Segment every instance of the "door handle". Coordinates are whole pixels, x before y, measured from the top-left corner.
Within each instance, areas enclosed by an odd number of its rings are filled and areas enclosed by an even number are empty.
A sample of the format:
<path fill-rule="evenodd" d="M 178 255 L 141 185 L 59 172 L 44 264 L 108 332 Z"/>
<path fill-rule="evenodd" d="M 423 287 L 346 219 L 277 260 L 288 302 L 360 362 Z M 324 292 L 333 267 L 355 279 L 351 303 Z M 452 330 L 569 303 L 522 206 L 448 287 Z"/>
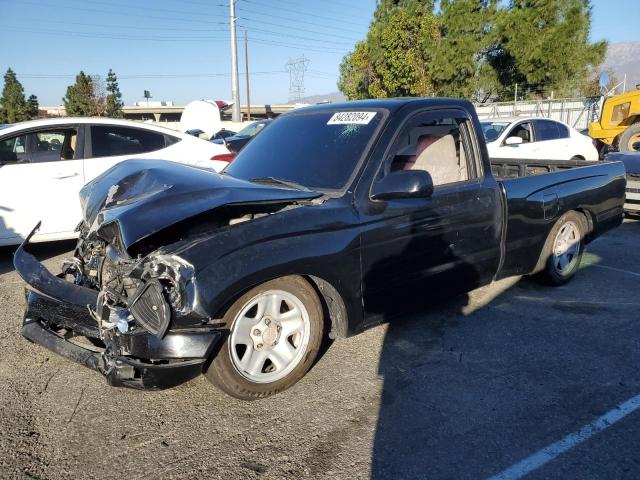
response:
<path fill-rule="evenodd" d="M 52 178 L 59 179 L 64 179 L 76 177 L 80 175 L 80 174 L 76 172 L 77 173 L 69 174 L 59 173 L 55 176 Z"/>

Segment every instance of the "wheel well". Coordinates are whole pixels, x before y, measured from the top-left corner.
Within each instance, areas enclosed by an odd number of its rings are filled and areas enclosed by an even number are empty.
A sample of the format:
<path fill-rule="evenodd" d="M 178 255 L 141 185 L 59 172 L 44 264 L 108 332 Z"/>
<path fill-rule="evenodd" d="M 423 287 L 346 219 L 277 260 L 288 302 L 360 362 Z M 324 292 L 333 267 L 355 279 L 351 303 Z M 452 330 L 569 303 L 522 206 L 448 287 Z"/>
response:
<path fill-rule="evenodd" d="M 325 316 L 330 322 L 329 338 L 333 339 L 338 338 L 343 338 L 347 336 L 348 327 L 346 307 L 342 298 L 338 291 L 328 282 L 322 278 L 311 275 L 307 275 L 303 277 L 315 288 L 321 299 Z"/>
<path fill-rule="evenodd" d="M 581 208 L 579 208 L 575 210 L 576 212 L 581 214 L 585 217 L 587 225 L 587 231 L 585 232 L 586 236 L 588 236 L 593 232 L 594 228 L 594 222 L 593 215 L 589 210 Z"/>
<path fill-rule="evenodd" d="M 585 236 L 587 240 L 594 227 L 592 215 L 588 210 L 581 208 L 576 209 L 567 211 L 563 215 L 570 212 L 570 211 L 574 211 L 579 214 L 585 217 L 585 219 L 587 226 L 587 231 L 585 232 Z M 537 263 L 534 269 L 531 273 L 533 274 L 541 272 L 545 267 L 548 258 L 545 254 L 547 249 L 547 243 L 549 240 L 549 236 L 548 236 L 543 246 Z M 556 224 L 562 216 L 561 216 L 554 220 L 554 226 L 551 227 L 553 229 Z"/>
<path fill-rule="evenodd" d="M 585 160 L 585 158 L 581 155 L 576 155 L 572 157 L 572 160 Z"/>

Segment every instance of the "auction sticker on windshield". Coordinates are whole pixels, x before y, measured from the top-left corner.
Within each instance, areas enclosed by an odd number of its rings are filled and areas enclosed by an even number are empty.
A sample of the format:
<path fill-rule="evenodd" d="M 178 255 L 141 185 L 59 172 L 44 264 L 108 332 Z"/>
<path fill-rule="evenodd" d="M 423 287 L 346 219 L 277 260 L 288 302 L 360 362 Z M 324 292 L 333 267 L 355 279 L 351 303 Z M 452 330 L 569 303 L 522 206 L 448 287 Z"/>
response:
<path fill-rule="evenodd" d="M 362 124 L 369 124 L 371 120 L 376 116 L 376 112 L 336 112 L 329 120 L 326 125 Z"/>

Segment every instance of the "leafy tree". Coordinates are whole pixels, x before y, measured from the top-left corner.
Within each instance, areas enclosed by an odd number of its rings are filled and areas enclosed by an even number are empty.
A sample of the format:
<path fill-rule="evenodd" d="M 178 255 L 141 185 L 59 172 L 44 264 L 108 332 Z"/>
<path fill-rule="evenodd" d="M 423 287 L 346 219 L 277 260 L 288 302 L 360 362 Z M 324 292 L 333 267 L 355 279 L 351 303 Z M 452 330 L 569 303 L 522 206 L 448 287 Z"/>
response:
<path fill-rule="evenodd" d="M 353 52 L 346 55 L 340 65 L 340 73 L 338 83 L 338 88 L 348 99 L 352 100 L 370 98 L 369 89 L 369 85 L 375 74 L 369 55 L 369 49 L 366 41 L 361 41 L 356 44 Z"/>
<path fill-rule="evenodd" d="M 607 42 L 590 43 L 589 38 L 591 19 L 591 9 L 589 0 L 510 0 L 508 8 L 502 9 L 496 23 L 496 29 L 499 36 L 500 49 L 494 58 L 493 66 L 497 69 L 503 86 L 509 87 L 517 83 L 524 86 L 524 90 L 529 92 L 529 96 L 543 96 L 553 90 L 557 96 L 576 94 L 587 79 L 590 71 L 602 63 L 606 50 Z"/>
<path fill-rule="evenodd" d="M 434 0 L 380 0 L 366 39 L 356 44 L 355 49 L 344 58 L 340 67 L 339 89 L 350 99 L 402 95 L 444 95 L 480 100 L 513 98 L 515 83 L 522 95 L 531 97 L 546 96 L 553 90 L 556 96 L 580 94 L 586 90 L 590 75 L 603 61 L 607 42 L 590 43 L 591 9 L 589 0 L 440 0 L 437 15 L 433 14 Z"/>
<path fill-rule="evenodd" d="M 62 99 L 64 104 L 67 116 L 92 116 L 97 114 L 94 90 L 94 83 L 91 77 L 81 71 L 76 77 L 75 84 L 67 87 L 66 96 Z"/>
<path fill-rule="evenodd" d="M 123 114 L 122 109 L 123 105 L 121 92 L 120 92 L 116 74 L 110 69 L 109 70 L 106 81 L 106 91 L 107 93 L 105 103 L 106 101 L 105 112 L 106 116 L 114 118 L 122 118 Z"/>
<path fill-rule="evenodd" d="M 39 104 L 37 96 L 36 96 L 32 94 L 28 98 L 26 103 L 27 107 L 26 110 L 28 115 L 31 119 L 37 117 L 39 112 Z"/>
<path fill-rule="evenodd" d="M 17 79 L 15 72 L 10 67 L 4 75 L 4 86 L 0 100 L 0 105 L 2 108 L 0 111 L 0 121 L 3 123 L 13 123 L 29 119 L 23 86 Z"/>
<path fill-rule="evenodd" d="M 405 0 L 382 0 L 377 8 L 374 19 L 366 39 L 358 43 L 353 51 L 344 58 L 340 68 L 339 89 L 350 99 L 374 97 L 412 96 L 424 96 L 434 94 L 429 65 L 439 34 L 438 22 L 432 13 L 433 1 Z"/>
<path fill-rule="evenodd" d="M 438 95 L 468 98 L 481 101 L 490 96 L 497 88 L 497 78 L 488 58 L 495 48 L 495 41 L 493 29 L 497 11 L 497 0 L 441 0 L 439 18 L 441 26 L 441 39 L 434 54 L 432 69 L 435 87 Z"/>
<path fill-rule="evenodd" d="M 432 12 L 434 7 L 434 0 L 378 0 L 378 6 L 374 14 L 374 22 L 384 22 L 390 14 L 399 9 L 406 10 L 412 12 L 422 11 L 425 12 Z"/>

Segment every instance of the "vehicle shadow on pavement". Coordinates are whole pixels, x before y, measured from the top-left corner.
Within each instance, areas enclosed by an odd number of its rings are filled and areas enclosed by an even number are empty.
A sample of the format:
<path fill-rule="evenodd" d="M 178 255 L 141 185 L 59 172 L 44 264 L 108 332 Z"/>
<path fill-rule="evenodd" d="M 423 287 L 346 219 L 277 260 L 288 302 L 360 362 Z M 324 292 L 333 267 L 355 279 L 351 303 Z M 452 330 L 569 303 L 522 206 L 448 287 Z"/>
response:
<path fill-rule="evenodd" d="M 637 367 L 640 357 L 637 344 L 635 316 L 631 314 L 626 293 L 636 280 L 639 263 L 635 260 L 621 270 L 611 246 L 624 247 L 623 234 L 636 233 L 640 223 L 628 222 L 587 248 L 590 254 L 601 259 L 602 268 L 593 267 L 583 260 L 584 267 L 568 285 L 548 288 L 527 277 L 507 279 L 390 321 L 383 343 L 378 370 L 383 383 L 371 461 L 371 479 L 487 478 L 580 428 L 603 412 L 638 392 Z M 550 470 L 542 469 L 540 478 L 563 478 L 562 468 L 571 469 L 583 461 L 584 451 L 565 465 L 554 463 Z M 582 478 L 594 465 L 585 462 L 570 478 Z M 608 462 L 603 461 L 602 471 L 607 471 Z"/>

